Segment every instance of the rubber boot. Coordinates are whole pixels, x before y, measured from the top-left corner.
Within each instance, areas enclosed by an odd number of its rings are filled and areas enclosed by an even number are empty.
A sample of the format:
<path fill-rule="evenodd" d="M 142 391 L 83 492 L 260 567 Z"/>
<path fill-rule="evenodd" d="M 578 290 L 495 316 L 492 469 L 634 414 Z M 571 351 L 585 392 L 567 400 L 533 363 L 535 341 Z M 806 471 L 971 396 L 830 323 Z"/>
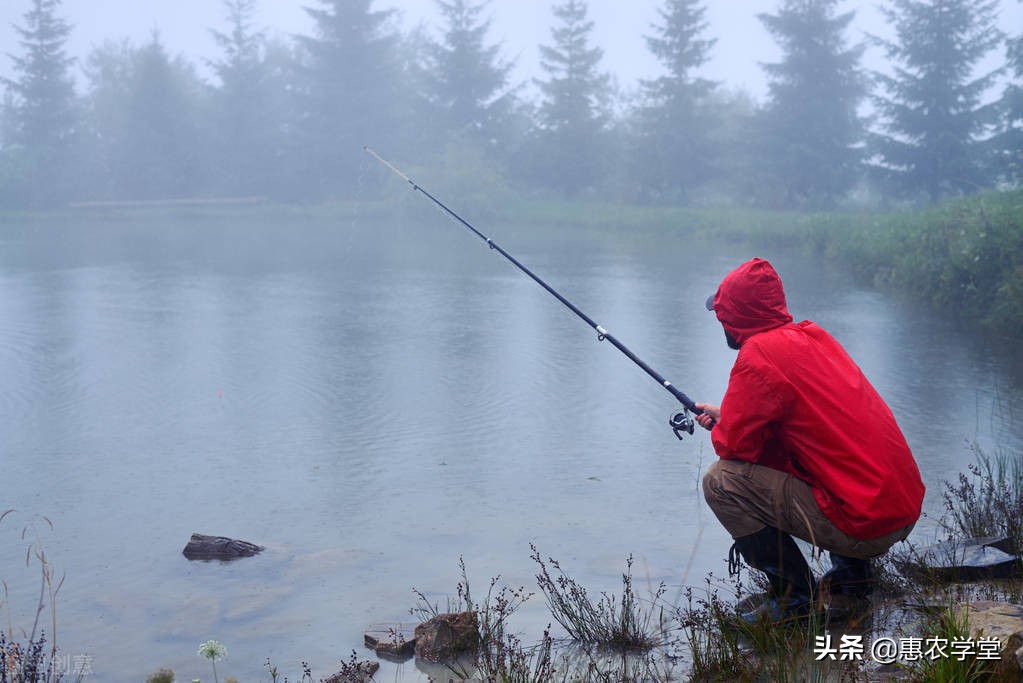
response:
<path fill-rule="evenodd" d="M 797 545 L 790 535 L 782 533 L 776 528 L 768 526 L 755 533 L 735 539 L 734 547 L 750 567 L 764 572 L 768 578 L 769 589 L 765 600 L 752 610 L 739 614 L 742 621 L 751 626 L 765 620 L 775 623 L 806 620 L 815 612 L 815 605 L 811 570 Z"/>
<path fill-rule="evenodd" d="M 822 576 L 817 586 L 818 594 L 827 605 L 827 621 L 833 624 L 841 624 L 844 631 L 868 628 L 874 612 L 869 598 L 874 586 L 873 572 L 869 561 L 840 555 L 830 552 L 832 568 Z"/>
<path fill-rule="evenodd" d="M 832 568 L 822 576 L 818 585 L 820 590 L 831 596 L 838 595 L 861 599 L 867 598 L 872 592 L 874 585 L 874 577 L 870 561 L 840 555 L 830 552 Z"/>

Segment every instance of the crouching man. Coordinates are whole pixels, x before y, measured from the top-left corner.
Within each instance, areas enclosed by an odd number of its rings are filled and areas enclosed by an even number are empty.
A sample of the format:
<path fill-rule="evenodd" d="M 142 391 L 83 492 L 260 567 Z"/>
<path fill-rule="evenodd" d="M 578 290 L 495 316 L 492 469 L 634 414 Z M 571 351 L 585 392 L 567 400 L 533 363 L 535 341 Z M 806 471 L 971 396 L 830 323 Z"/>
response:
<path fill-rule="evenodd" d="M 752 259 L 729 273 L 706 304 L 723 326 L 727 344 L 738 352 L 721 405 L 697 404 L 704 412 L 696 420 L 709 430 L 719 460 L 709 468 L 702 482 L 706 501 L 734 541 L 734 547 L 749 566 L 767 574 L 769 589 L 766 601 L 741 617 L 746 621 L 801 619 L 814 611 L 816 587 L 810 570 L 793 536 L 829 551 L 833 568 L 821 579 L 831 594 L 867 596 L 873 579 L 869 561 L 908 536 L 920 515 L 924 489 L 917 464 L 888 406 L 839 343 L 817 324 L 806 320 L 795 324 L 788 311 L 782 283 L 774 268 L 764 259 Z"/>

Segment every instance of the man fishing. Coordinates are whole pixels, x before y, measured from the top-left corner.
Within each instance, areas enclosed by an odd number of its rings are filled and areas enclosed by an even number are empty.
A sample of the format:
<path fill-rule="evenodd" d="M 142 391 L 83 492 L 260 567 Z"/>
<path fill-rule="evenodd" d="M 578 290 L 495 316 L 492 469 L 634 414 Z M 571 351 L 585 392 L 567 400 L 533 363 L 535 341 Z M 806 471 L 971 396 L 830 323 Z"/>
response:
<path fill-rule="evenodd" d="M 734 548 L 750 567 L 766 573 L 769 587 L 765 601 L 739 616 L 748 623 L 808 618 L 815 611 L 818 587 L 832 595 L 867 596 L 874 581 L 869 561 L 908 536 L 920 515 L 924 489 L 917 464 L 888 406 L 839 343 L 822 328 L 809 320 L 795 323 L 788 311 L 781 279 L 769 262 L 755 257 L 729 273 L 706 304 L 723 326 L 727 344 L 738 352 L 721 406 L 697 403 L 697 423 L 711 431 L 711 439 L 719 460 L 709 468 L 702 482 L 708 504 L 734 540 Z M 817 586 L 793 535 L 829 552 L 832 566 Z"/>

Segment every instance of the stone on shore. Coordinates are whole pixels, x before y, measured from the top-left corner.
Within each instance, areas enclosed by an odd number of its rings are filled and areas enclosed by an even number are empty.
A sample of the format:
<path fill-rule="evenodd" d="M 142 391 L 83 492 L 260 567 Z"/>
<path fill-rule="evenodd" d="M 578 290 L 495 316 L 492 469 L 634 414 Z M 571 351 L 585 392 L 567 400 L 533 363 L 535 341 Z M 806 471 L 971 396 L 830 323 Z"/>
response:
<path fill-rule="evenodd" d="M 975 640 L 979 638 L 997 638 L 1001 644 L 1001 659 L 1003 663 L 1010 665 L 1016 670 L 1023 670 L 1023 606 L 995 601 L 978 601 L 961 605 L 967 615 L 971 638 Z"/>
<path fill-rule="evenodd" d="M 431 662 L 441 662 L 453 660 L 465 654 L 475 652 L 478 647 L 480 637 L 476 612 L 468 612 L 441 614 L 415 627 L 415 656 Z"/>

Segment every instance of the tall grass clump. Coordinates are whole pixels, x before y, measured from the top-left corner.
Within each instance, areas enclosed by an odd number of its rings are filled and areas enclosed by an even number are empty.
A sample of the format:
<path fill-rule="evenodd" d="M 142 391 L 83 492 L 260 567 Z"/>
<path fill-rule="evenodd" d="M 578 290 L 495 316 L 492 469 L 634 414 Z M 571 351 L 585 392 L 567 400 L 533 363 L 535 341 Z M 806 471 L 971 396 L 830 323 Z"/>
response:
<path fill-rule="evenodd" d="M 550 557 L 545 561 L 531 544 L 531 557 L 540 568 L 536 578 L 554 618 L 577 643 L 622 651 L 631 650 L 650 650 L 664 643 L 671 624 L 670 614 L 660 604 L 667 587 L 661 582 L 645 606 L 637 596 L 633 588 L 631 569 L 633 561 L 631 554 L 626 560 L 627 567 L 622 576 L 622 597 L 602 592 L 596 602 L 590 599 L 588 592 L 573 579 L 566 575 L 557 561 Z"/>
<path fill-rule="evenodd" d="M 1005 667 L 1001 661 L 982 659 L 971 654 L 966 656 L 923 656 L 908 662 L 900 662 L 902 668 L 907 672 L 909 680 L 924 683 L 973 683 L 982 681 L 992 683 L 1020 681 L 1019 666 Z M 946 606 L 926 609 L 920 624 L 920 632 L 927 637 L 949 643 L 967 641 L 971 636 L 967 609 L 950 601 Z"/>
<path fill-rule="evenodd" d="M 685 603 L 677 607 L 677 620 L 681 627 L 684 639 L 687 645 L 689 660 L 689 672 L 691 680 L 707 681 L 740 679 L 750 660 L 742 645 L 739 631 L 729 626 L 735 616 L 735 608 L 720 597 L 718 589 L 713 586 L 709 577 L 702 597 L 689 586 L 684 591 Z"/>
<path fill-rule="evenodd" d="M 8 587 L 6 581 L 1 582 L 3 595 L 0 606 L 8 606 L 8 621 L 6 629 L 0 630 L 0 683 L 57 683 L 63 680 L 65 675 L 73 672 L 63 671 L 58 664 L 58 648 L 56 642 L 56 599 L 64 581 L 64 575 L 57 579 L 34 526 L 37 520 L 43 520 L 52 532 L 53 523 L 44 516 L 38 516 L 21 529 L 21 539 L 29 541 L 25 551 L 25 566 L 29 568 L 35 563 L 39 570 L 39 591 L 31 627 L 27 630 L 15 627 L 8 603 Z M 42 623 L 43 615 L 48 609 L 50 626 L 49 639 Z M 15 511 L 8 510 L 0 514 L 0 523 Z M 83 672 L 78 672 L 77 681 L 83 679 Z"/>

